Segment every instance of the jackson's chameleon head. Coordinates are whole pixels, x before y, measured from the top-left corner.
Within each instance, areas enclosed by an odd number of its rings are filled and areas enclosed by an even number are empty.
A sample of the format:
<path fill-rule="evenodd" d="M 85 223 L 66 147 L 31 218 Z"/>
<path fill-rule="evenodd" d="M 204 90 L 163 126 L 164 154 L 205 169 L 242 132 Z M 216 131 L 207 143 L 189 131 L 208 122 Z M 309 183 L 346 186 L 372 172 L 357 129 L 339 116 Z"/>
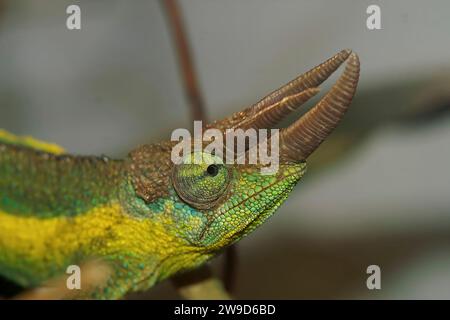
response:
<path fill-rule="evenodd" d="M 359 76 L 359 63 L 357 55 L 348 50 L 344 50 L 264 98 L 254 105 L 225 119 L 211 123 L 205 128 L 215 128 L 224 132 L 228 129 L 270 129 L 280 122 L 283 118 L 318 92 L 318 86 L 330 76 L 343 62 L 348 60 L 344 72 L 329 92 L 310 110 L 291 125 L 279 131 L 279 166 L 277 171 L 269 174 L 261 172 L 262 164 L 225 164 L 218 156 L 200 150 L 201 163 L 188 161 L 195 156 L 194 152 L 186 155 L 183 162 L 175 164 L 171 161 L 171 152 L 176 142 L 168 141 L 157 144 L 145 145 L 130 153 L 128 168 L 130 185 L 136 197 L 136 201 L 129 205 L 129 210 L 141 216 L 156 220 L 163 224 L 166 231 L 181 243 L 183 248 L 190 247 L 206 254 L 215 252 L 247 235 L 269 218 L 288 196 L 305 172 L 307 158 L 335 128 L 348 108 L 355 92 Z M 252 152 L 252 147 L 246 153 Z"/>

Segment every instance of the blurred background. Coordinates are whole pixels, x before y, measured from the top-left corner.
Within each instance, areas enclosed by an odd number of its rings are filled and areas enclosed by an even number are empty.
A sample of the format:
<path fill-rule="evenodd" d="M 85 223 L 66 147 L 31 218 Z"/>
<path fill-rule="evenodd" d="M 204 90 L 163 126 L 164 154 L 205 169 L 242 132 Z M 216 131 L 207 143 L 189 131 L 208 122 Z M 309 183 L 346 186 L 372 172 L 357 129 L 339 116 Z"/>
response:
<path fill-rule="evenodd" d="M 351 48 L 360 55 L 361 79 L 356 98 L 341 126 L 311 159 L 308 173 L 287 201 L 267 224 L 239 243 L 234 296 L 247 299 L 270 298 L 380 298 L 385 299 L 450 298 L 450 116 L 450 2 L 434 0 L 363 1 L 181 0 L 180 5 L 209 119 L 221 118 L 255 102 L 266 94 L 344 48 Z M 25 134 L 60 144 L 73 153 L 123 157 L 137 145 L 170 138 L 172 130 L 179 127 L 191 127 L 190 112 L 179 70 L 176 51 L 161 2 L 152 0 L 71 0 L 1 0 L 0 12 L 0 127 L 16 134 Z M 133 298 L 179 298 L 170 283 L 165 282 L 146 294 L 133 294 Z M 373 263 L 381 267 L 381 290 L 368 290 L 366 268 Z M 371 3 L 381 7 L 381 30 L 368 30 L 366 9 Z M 72 3 L 81 7 L 81 30 L 68 30 L 66 9 Z M 221 257 L 211 263 L 218 270 L 222 269 Z"/>

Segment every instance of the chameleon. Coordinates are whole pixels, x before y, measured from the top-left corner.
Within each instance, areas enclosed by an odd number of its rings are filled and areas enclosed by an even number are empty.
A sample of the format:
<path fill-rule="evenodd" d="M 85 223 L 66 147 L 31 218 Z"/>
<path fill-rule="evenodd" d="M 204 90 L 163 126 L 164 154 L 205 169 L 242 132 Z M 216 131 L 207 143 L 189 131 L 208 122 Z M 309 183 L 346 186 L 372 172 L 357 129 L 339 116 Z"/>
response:
<path fill-rule="evenodd" d="M 69 154 L 61 147 L 29 137 L 20 137 L 0 130 L 0 274 L 21 286 L 33 288 L 56 276 L 64 273 L 67 267 L 94 257 L 106 262 L 113 270 L 105 283 L 80 293 L 79 298 L 120 299 L 130 292 L 146 290 L 163 280 L 185 271 L 197 268 L 222 252 L 224 248 L 242 239 L 268 220 L 287 198 L 306 171 L 306 160 L 333 131 L 346 113 L 356 91 L 360 70 L 359 57 L 347 48 L 266 96 L 255 104 L 224 119 L 210 123 L 205 127 L 218 129 L 223 132 L 231 128 L 273 128 L 282 120 L 319 92 L 319 86 L 345 62 L 345 69 L 331 89 L 308 111 L 288 126 L 279 130 L 279 151 L 280 163 L 277 173 L 261 174 L 261 164 L 225 164 L 215 159 L 215 155 L 202 152 L 202 158 L 210 160 L 199 163 L 173 163 L 170 155 L 175 142 L 168 140 L 136 147 L 123 159 L 112 159 L 105 156 L 86 156 Z"/>

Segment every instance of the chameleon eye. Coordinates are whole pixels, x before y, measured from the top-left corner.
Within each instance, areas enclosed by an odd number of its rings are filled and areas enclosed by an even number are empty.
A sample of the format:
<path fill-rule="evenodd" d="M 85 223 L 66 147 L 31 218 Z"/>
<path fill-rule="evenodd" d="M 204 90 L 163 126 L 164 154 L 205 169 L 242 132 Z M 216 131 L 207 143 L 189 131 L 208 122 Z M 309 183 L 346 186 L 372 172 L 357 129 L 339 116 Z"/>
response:
<path fill-rule="evenodd" d="M 213 156 L 204 154 L 203 157 L 203 162 L 197 164 L 193 163 L 184 163 L 173 167 L 172 177 L 173 185 L 178 195 L 186 202 L 196 208 L 201 209 L 207 209 L 215 206 L 228 189 L 230 181 L 230 169 L 222 163 L 211 163 L 211 161 L 220 162 Z"/>

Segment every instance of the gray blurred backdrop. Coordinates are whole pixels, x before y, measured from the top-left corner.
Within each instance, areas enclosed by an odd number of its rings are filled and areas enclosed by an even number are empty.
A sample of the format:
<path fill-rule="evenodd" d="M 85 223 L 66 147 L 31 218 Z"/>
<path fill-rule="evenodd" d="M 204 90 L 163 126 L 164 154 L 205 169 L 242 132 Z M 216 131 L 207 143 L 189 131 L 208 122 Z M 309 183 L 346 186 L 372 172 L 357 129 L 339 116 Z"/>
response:
<path fill-rule="evenodd" d="M 311 177 L 297 187 L 293 194 L 270 221 L 239 244 L 239 260 L 235 295 L 239 298 L 450 298 L 450 118 L 441 116 L 429 125 L 414 127 L 398 125 L 388 121 L 374 128 L 359 149 L 322 174 L 316 174 L 313 164 L 308 170 Z M 71 152 L 83 154 L 105 154 L 120 158 L 138 144 L 167 139 L 174 128 L 191 126 L 189 112 L 165 15 L 159 2 L 152 0 L 72 0 L 15 0 L 1 2 L 0 23 L 0 127 L 17 134 L 27 134 L 62 145 Z M 351 48 L 359 54 L 362 66 L 360 90 L 369 101 L 390 101 L 383 90 L 378 93 L 377 88 L 394 84 L 401 86 L 408 81 L 450 72 L 450 1 L 441 0 L 364 1 L 185 0 L 180 2 L 210 119 L 220 118 L 254 102 L 267 93 L 342 49 Z M 362 112 L 352 121 L 362 128 L 373 115 L 394 108 L 384 102 L 368 104 L 362 102 L 351 108 L 362 110 L 370 104 L 370 110 Z M 77 3 L 82 9 L 82 30 L 69 32 L 66 27 L 66 6 Z M 370 291 L 366 288 L 366 267 L 378 263 L 382 272 L 382 290 Z M 370 31 L 366 28 L 366 9 L 371 3 L 381 6 L 382 30 Z M 178 297 L 166 282 L 145 297 L 153 298 Z"/>

